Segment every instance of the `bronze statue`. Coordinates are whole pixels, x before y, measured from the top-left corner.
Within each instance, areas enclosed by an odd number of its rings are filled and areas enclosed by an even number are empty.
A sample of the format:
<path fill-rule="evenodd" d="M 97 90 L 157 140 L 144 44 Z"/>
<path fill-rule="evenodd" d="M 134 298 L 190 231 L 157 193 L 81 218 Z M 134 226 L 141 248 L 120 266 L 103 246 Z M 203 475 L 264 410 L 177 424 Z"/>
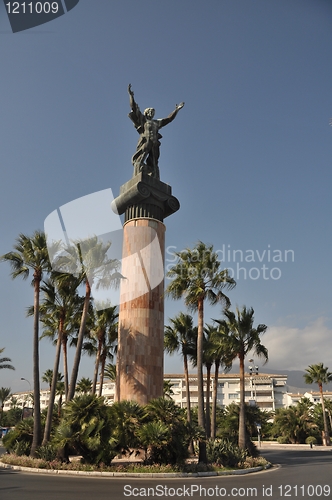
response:
<path fill-rule="evenodd" d="M 162 137 L 158 130 L 174 120 L 179 110 L 184 106 L 184 101 L 174 107 L 176 109 L 165 118 L 161 119 L 154 119 L 155 110 L 152 108 L 146 108 L 143 115 L 134 99 L 134 92 L 132 91 L 131 84 L 128 85 L 128 91 L 130 98 L 130 104 L 132 111 L 128 114 L 140 136 L 135 153 L 132 158 L 132 163 L 134 167 L 134 176 L 143 171 L 158 179 L 160 178 L 158 162 L 160 153 L 160 140 Z"/>

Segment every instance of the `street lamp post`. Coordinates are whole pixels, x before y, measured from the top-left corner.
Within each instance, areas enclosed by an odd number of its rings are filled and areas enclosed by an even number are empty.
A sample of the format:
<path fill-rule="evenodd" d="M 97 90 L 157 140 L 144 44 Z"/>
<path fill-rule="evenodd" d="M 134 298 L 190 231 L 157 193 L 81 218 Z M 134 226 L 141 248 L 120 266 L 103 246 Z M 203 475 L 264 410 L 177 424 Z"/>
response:
<path fill-rule="evenodd" d="M 251 398 L 253 398 L 252 389 L 253 383 L 254 381 L 254 396 L 255 404 L 257 404 L 257 400 L 256 385 L 255 380 L 253 377 L 253 375 L 258 375 L 259 369 L 260 368 L 256 365 L 249 365 L 248 369 L 249 369 L 250 376 L 251 390 Z M 249 359 L 250 364 L 251 363 L 255 363 L 253 359 Z"/>
<path fill-rule="evenodd" d="M 26 378 L 25 378 L 21 377 L 21 381 L 22 380 L 26 381 L 29 385 L 29 398 L 32 391 L 31 384 Z M 23 403 L 23 408 L 24 406 L 24 401 Z"/>

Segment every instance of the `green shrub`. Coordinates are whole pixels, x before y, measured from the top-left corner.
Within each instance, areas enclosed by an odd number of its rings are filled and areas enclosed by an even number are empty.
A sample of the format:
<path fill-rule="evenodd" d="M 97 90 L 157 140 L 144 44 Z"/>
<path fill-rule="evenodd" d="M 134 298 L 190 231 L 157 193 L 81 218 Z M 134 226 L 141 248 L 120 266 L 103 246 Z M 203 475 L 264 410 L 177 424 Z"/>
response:
<path fill-rule="evenodd" d="M 247 456 L 247 451 L 241 449 L 236 445 L 230 441 L 226 439 L 218 439 L 214 440 L 207 441 L 207 451 L 208 461 L 212 463 L 226 467 L 234 467 L 242 464 L 245 460 Z"/>
<path fill-rule="evenodd" d="M 290 442 L 288 438 L 284 436 L 280 436 L 277 438 L 277 442 L 280 444 L 289 444 Z"/>
<path fill-rule="evenodd" d="M 36 450 L 36 457 L 50 462 L 56 460 L 57 456 L 57 449 L 53 444 L 49 443 L 46 444 L 41 446 Z"/>
<path fill-rule="evenodd" d="M 9 451 L 17 454 L 18 455 L 29 455 L 32 442 L 33 434 L 33 420 L 31 417 L 20 422 L 16 425 L 15 429 L 7 433 L 3 438 L 3 446 Z"/>
<path fill-rule="evenodd" d="M 308 436 L 305 441 L 306 444 L 317 444 L 317 439 L 313 436 Z"/>

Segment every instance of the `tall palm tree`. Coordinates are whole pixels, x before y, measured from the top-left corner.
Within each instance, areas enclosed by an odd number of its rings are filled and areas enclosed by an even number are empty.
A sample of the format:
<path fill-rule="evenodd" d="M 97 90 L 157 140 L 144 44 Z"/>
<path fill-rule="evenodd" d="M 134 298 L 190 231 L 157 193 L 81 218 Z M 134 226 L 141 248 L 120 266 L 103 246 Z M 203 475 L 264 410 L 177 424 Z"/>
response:
<path fill-rule="evenodd" d="M 247 309 L 244 305 L 242 310 L 236 309 L 236 314 L 228 309 L 223 312 L 227 320 L 214 320 L 224 328 L 224 331 L 228 332 L 228 346 L 232 359 L 238 358 L 240 367 L 240 403 L 239 426 L 239 439 L 238 444 L 241 449 L 246 449 L 245 404 L 245 374 L 244 363 L 245 357 L 249 352 L 253 352 L 256 356 L 265 358 L 266 363 L 268 359 L 268 352 L 266 347 L 261 344 L 260 336 L 266 332 L 267 326 L 263 324 L 259 324 L 256 329 L 253 327 L 254 319 L 254 310 L 251 308 Z"/>
<path fill-rule="evenodd" d="M 227 340 L 227 333 L 222 325 L 218 324 L 216 328 L 214 328 L 212 334 L 210 338 L 210 344 L 208 348 L 212 353 L 214 361 L 214 379 L 212 399 L 211 431 L 211 438 L 215 440 L 216 434 L 216 427 L 217 405 L 217 398 L 219 374 L 219 370 L 222 365 L 225 371 L 229 371 L 232 365 L 232 359 L 229 353 L 228 345 Z"/>
<path fill-rule="evenodd" d="M 68 400 L 71 400 L 74 396 L 78 373 L 82 350 L 83 339 L 86 329 L 86 323 L 91 297 L 91 290 L 93 285 L 108 287 L 112 285 L 118 286 L 121 275 L 117 271 L 120 264 L 118 260 L 109 258 L 107 254 L 112 242 L 104 243 L 95 236 L 86 240 L 78 242 L 73 246 L 69 246 L 65 249 L 65 253 L 57 260 L 57 269 L 62 271 L 63 273 L 76 274 L 79 280 L 85 287 L 85 292 L 84 303 L 77 340 L 76 351 L 71 376 L 68 395 Z"/>
<path fill-rule="evenodd" d="M 60 355 L 60 350 L 62 345 L 64 372 L 65 396 L 68 394 L 68 371 L 67 348 L 68 339 L 73 333 L 79 329 L 79 318 L 82 312 L 83 302 L 82 298 L 78 296 L 77 289 L 79 282 L 74 276 L 68 275 L 59 279 L 58 273 L 53 273 L 51 280 L 45 281 L 41 288 L 43 292 L 43 300 L 40 309 L 40 316 L 43 326 L 43 331 L 41 338 L 50 338 L 57 346 L 55 364 L 58 370 Z M 33 308 L 30 308 L 29 313 L 33 313 Z"/>
<path fill-rule="evenodd" d="M 65 392 L 65 385 L 63 380 L 62 382 L 61 378 L 57 383 L 56 388 L 56 395 L 58 395 L 59 396 L 58 401 L 58 416 L 61 417 L 62 409 L 62 399 Z M 61 376 L 62 378 L 64 377 L 62 376 Z"/>
<path fill-rule="evenodd" d="M 64 337 L 67 341 L 68 332 L 78 325 L 78 313 L 82 302 L 79 298 L 76 291 L 78 284 L 78 280 L 72 276 L 68 275 L 59 281 L 57 273 L 52 273 L 52 279 L 45 280 L 40 288 L 43 293 L 43 300 L 40 306 L 40 319 L 43 325 L 43 333 L 41 338 L 46 337 L 52 338 L 57 337 L 56 342 L 56 352 L 53 370 L 50 369 L 45 372 L 42 380 L 49 384 L 50 392 L 48 407 L 43 440 L 42 444 L 45 445 L 50 439 L 53 411 L 56 393 L 57 384 L 63 376 L 59 379 L 58 374 L 61 350 L 61 346 L 66 347 L 67 343 L 63 341 Z M 65 388 L 68 391 L 67 357 L 64 356 L 64 365 L 66 377 L 65 382 Z M 28 315 L 34 315 L 34 308 L 33 306 L 28 309 Z"/>
<path fill-rule="evenodd" d="M 15 368 L 11 365 L 7 363 L 11 362 L 11 359 L 6 357 L 2 357 L 4 358 L 0 358 L 0 369 L 8 369 L 15 370 Z M 5 348 L 0 348 L 0 355 L 3 352 Z"/>
<path fill-rule="evenodd" d="M 212 325 L 206 324 L 204 331 L 203 356 L 203 363 L 206 368 L 206 395 L 205 399 L 206 417 L 206 433 L 208 438 L 212 437 L 211 436 L 211 426 L 210 403 L 210 398 L 211 374 L 211 370 L 214 363 L 215 357 L 212 340 L 216 327 Z"/>
<path fill-rule="evenodd" d="M 321 400 L 323 416 L 324 427 L 323 438 L 324 436 L 323 442 L 326 446 L 330 446 L 330 437 L 328 431 L 327 419 L 326 417 L 324 400 L 323 393 L 323 384 L 326 384 L 332 381 L 332 373 L 328 371 L 328 367 L 324 367 L 323 363 L 317 363 L 319 364 L 310 365 L 305 371 L 307 372 L 304 374 L 305 384 L 311 384 L 315 383 L 318 384 Z"/>
<path fill-rule="evenodd" d="M 37 231 L 30 237 L 20 234 L 14 246 L 14 251 L 7 253 L 2 256 L 0 260 L 9 262 L 12 270 L 11 275 L 13 279 L 20 277 L 26 280 L 32 272 L 33 277 L 32 282 L 34 289 L 34 315 L 33 338 L 33 370 L 34 392 L 34 426 L 33 437 L 30 455 L 34 458 L 37 448 L 41 442 L 41 426 L 40 403 L 39 355 L 39 314 L 40 286 L 44 273 L 49 272 L 51 268 L 46 241 L 45 232 Z"/>
<path fill-rule="evenodd" d="M 96 354 L 92 393 L 95 394 L 99 370 L 100 368 L 100 375 L 99 396 L 101 396 L 106 360 L 108 358 L 113 359 L 115 344 L 117 339 L 118 325 L 117 321 L 118 317 L 117 306 L 113 306 L 102 310 L 95 311 L 94 318 L 94 324 L 92 329 L 89 334 L 92 339 L 95 339 L 97 345 L 95 350 Z"/>
<path fill-rule="evenodd" d="M 192 250 L 188 248 L 184 251 L 175 253 L 178 258 L 178 260 L 167 273 L 168 277 L 173 279 L 166 289 L 166 294 L 170 296 L 174 299 L 184 298 L 186 306 L 191 310 L 198 311 L 197 359 L 198 383 L 198 423 L 203 429 L 205 428 L 204 405 L 203 372 L 203 351 L 204 329 L 204 304 L 206 300 L 212 304 L 221 303 L 229 307 L 230 303 L 229 299 L 223 292 L 224 288 L 229 289 L 233 288 L 236 283 L 228 274 L 226 269 L 220 271 L 220 264 L 217 253 L 213 251 L 213 246 L 204 244 L 200 240 Z M 207 462 L 206 445 L 204 440 L 199 440 L 199 460 L 203 462 Z"/>
<path fill-rule="evenodd" d="M 171 355 L 179 351 L 183 359 L 186 392 L 187 410 L 187 419 L 190 424 L 191 422 L 191 410 L 190 395 L 189 380 L 188 357 L 192 356 L 195 350 L 196 346 L 197 329 L 193 325 L 193 319 L 191 315 L 180 312 L 178 315 L 170 319 L 171 325 L 165 326 L 164 343 L 165 351 Z"/>
<path fill-rule="evenodd" d="M 6 401 L 11 395 L 11 389 L 9 388 L 0 387 L 0 395 L 1 411 L 0 424 L 1 422 L 4 409 L 4 405 Z"/>

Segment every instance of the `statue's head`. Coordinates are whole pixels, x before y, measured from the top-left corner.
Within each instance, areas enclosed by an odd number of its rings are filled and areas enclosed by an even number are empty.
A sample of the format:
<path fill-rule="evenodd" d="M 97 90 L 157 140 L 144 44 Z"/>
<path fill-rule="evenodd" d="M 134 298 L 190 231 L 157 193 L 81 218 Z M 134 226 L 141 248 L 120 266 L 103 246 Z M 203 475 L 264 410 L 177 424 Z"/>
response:
<path fill-rule="evenodd" d="M 153 118 L 155 113 L 155 109 L 153 108 L 147 108 L 144 110 L 144 114 L 146 118 L 151 119 Z"/>

